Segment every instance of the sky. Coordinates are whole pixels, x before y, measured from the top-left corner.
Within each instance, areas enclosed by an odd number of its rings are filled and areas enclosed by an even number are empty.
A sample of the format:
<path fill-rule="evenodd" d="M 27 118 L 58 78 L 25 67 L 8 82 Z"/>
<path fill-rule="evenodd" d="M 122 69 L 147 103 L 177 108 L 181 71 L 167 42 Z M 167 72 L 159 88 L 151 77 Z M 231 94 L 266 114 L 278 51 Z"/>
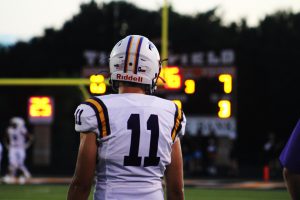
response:
<path fill-rule="evenodd" d="M 83 3 L 89 2 L 92 0 L 0 0 L 0 43 L 5 44 L 10 44 L 14 43 L 18 40 L 26 41 L 33 37 L 42 35 L 45 28 L 53 27 L 57 29 L 61 28 L 65 21 L 70 19 L 79 12 L 79 6 Z M 204 12 L 213 8 L 218 7 L 217 12 L 219 16 L 221 16 L 225 24 L 232 22 L 239 22 L 241 18 L 245 18 L 250 26 L 256 26 L 260 20 L 264 18 L 267 14 L 271 14 L 279 10 L 288 10 L 294 12 L 300 12 L 300 0 L 167 0 L 172 6 L 175 11 L 184 14 L 192 15 L 199 12 Z M 158 10 L 163 4 L 164 0 L 126 0 L 126 1 L 134 4 L 141 8 L 151 10 Z M 108 2 L 113 0 L 95 0 L 97 3 Z"/>

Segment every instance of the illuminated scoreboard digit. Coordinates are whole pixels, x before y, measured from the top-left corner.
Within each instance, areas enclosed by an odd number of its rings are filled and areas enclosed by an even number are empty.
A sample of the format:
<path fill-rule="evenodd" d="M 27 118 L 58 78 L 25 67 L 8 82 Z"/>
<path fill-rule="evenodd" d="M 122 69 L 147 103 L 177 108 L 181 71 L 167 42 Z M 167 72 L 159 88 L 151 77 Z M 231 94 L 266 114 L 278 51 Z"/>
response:
<path fill-rule="evenodd" d="M 96 75 L 91 75 L 90 78 L 90 92 L 93 94 L 104 94 L 106 91 L 105 77 L 103 75 L 99 75 L 100 74 Z"/>
<path fill-rule="evenodd" d="M 172 66 L 170 67 L 165 67 L 161 73 L 166 83 L 158 82 L 161 87 L 159 91 L 165 95 L 162 96 L 173 101 L 182 106 L 186 113 L 199 116 L 215 117 L 221 119 L 231 118 L 235 113 L 235 89 L 234 85 L 235 75 L 235 67 L 203 67 L 193 68 Z"/>
<path fill-rule="evenodd" d="M 218 101 L 219 110 L 218 115 L 218 117 L 223 118 L 229 118 L 231 115 L 231 108 L 232 110 L 231 104 L 231 100 L 224 100 L 222 99 Z M 218 77 L 219 81 L 223 83 L 223 87 L 224 93 L 229 94 L 232 92 L 232 75 L 228 74 L 220 74 Z"/>
<path fill-rule="evenodd" d="M 192 74 L 198 74 L 193 72 L 184 71 L 184 73 L 193 75 L 190 77 L 187 77 L 184 82 L 184 86 L 183 91 L 187 96 L 186 100 L 183 104 L 184 109 L 191 114 L 205 116 L 217 117 L 223 119 L 230 118 L 236 112 L 233 110 L 235 102 L 234 79 L 235 74 L 233 68 L 210 68 L 208 67 L 204 69 L 196 69 L 200 71 L 198 77 Z"/>
<path fill-rule="evenodd" d="M 232 75 L 228 74 L 220 74 L 219 77 L 219 81 L 223 83 L 224 83 L 224 92 L 228 94 L 231 93 L 232 89 Z"/>
<path fill-rule="evenodd" d="M 54 103 L 53 98 L 48 96 L 33 96 L 29 98 L 28 103 L 28 113 L 29 121 L 33 124 L 49 124 L 53 121 Z"/>
<path fill-rule="evenodd" d="M 161 69 L 160 76 L 163 79 L 158 79 L 157 85 L 162 86 L 166 89 L 169 90 L 177 90 L 181 89 L 182 85 L 182 76 L 180 70 L 181 69 L 177 66 L 166 66 L 168 67 L 164 67 Z"/>
<path fill-rule="evenodd" d="M 185 85 L 184 92 L 187 94 L 194 94 L 195 92 L 196 87 L 195 80 L 190 79 L 186 79 L 188 80 L 185 80 Z"/>
<path fill-rule="evenodd" d="M 218 117 L 223 118 L 229 118 L 231 115 L 231 101 L 229 100 L 222 100 L 218 101 L 219 110 L 218 113 Z"/>

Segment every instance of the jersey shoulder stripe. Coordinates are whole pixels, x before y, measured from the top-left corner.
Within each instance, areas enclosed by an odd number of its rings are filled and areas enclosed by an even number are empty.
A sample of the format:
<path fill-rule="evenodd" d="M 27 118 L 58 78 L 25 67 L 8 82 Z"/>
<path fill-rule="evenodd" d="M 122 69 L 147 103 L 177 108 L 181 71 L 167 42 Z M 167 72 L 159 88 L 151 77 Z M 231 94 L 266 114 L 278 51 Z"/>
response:
<path fill-rule="evenodd" d="M 101 134 L 102 131 L 100 130 L 102 130 L 101 121 L 99 116 L 97 107 L 92 103 L 87 100 L 87 101 L 83 103 L 81 103 L 89 106 L 94 110 L 97 121 L 99 133 Z M 81 125 L 81 124 L 82 123 L 78 124 Z"/>
<path fill-rule="evenodd" d="M 76 122 L 75 123 L 79 125 L 82 125 L 80 117 L 77 121 L 77 116 L 81 116 L 82 112 L 83 114 L 83 109 L 77 109 L 75 113 L 75 120 Z M 90 104 L 89 106 L 91 106 Z"/>
<path fill-rule="evenodd" d="M 182 126 L 181 123 L 183 120 L 183 113 L 181 109 L 180 110 L 176 104 L 174 104 L 176 108 L 174 119 L 174 127 L 173 127 L 171 135 L 172 137 L 173 142 L 174 142 L 177 135 L 181 129 Z"/>
<path fill-rule="evenodd" d="M 85 103 L 91 106 L 93 109 L 95 111 L 98 123 L 100 138 L 106 137 L 106 136 L 110 135 L 110 129 L 108 113 L 107 108 L 103 102 L 103 101 L 98 98 L 94 97 L 89 99 L 85 102 Z"/>

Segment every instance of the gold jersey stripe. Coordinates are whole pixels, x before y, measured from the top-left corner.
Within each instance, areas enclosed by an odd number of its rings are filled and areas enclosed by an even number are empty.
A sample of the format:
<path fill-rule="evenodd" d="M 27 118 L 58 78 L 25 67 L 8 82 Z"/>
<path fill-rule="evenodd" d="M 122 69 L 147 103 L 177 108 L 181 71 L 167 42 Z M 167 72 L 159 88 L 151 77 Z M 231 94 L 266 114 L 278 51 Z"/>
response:
<path fill-rule="evenodd" d="M 101 105 L 95 100 L 91 99 L 89 99 L 85 102 L 88 102 L 92 104 L 97 108 L 99 116 L 101 123 L 102 133 L 102 137 L 106 137 L 107 135 L 106 123 L 107 123 L 105 118 L 103 109 Z"/>
<path fill-rule="evenodd" d="M 180 126 L 182 119 L 183 115 L 182 117 L 182 111 L 181 109 L 177 109 L 177 116 L 174 129 L 173 130 L 172 135 L 172 139 L 174 142 L 177 132 L 177 131 Z"/>

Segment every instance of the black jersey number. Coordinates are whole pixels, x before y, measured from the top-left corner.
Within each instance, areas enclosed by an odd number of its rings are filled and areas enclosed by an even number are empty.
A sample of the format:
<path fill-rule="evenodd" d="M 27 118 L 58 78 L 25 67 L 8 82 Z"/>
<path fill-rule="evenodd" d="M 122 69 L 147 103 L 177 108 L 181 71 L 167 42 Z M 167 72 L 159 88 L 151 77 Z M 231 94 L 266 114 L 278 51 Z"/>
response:
<path fill-rule="evenodd" d="M 83 109 L 78 109 L 75 114 L 75 124 L 80 125 L 82 125 L 81 120 L 81 116 L 83 112 Z"/>
<path fill-rule="evenodd" d="M 127 128 L 131 130 L 132 131 L 130 148 L 129 155 L 130 156 L 124 156 L 124 166 L 141 166 L 141 162 L 142 158 L 138 156 L 140 137 L 140 118 L 139 114 L 131 114 L 127 122 Z M 151 114 L 147 122 L 147 130 L 151 131 L 150 145 L 149 156 L 144 158 L 144 167 L 152 166 L 156 166 L 159 164 L 160 158 L 161 157 L 157 157 L 158 144 L 159 134 L 159 129 L 158 116 L 153 114 Z"/>

